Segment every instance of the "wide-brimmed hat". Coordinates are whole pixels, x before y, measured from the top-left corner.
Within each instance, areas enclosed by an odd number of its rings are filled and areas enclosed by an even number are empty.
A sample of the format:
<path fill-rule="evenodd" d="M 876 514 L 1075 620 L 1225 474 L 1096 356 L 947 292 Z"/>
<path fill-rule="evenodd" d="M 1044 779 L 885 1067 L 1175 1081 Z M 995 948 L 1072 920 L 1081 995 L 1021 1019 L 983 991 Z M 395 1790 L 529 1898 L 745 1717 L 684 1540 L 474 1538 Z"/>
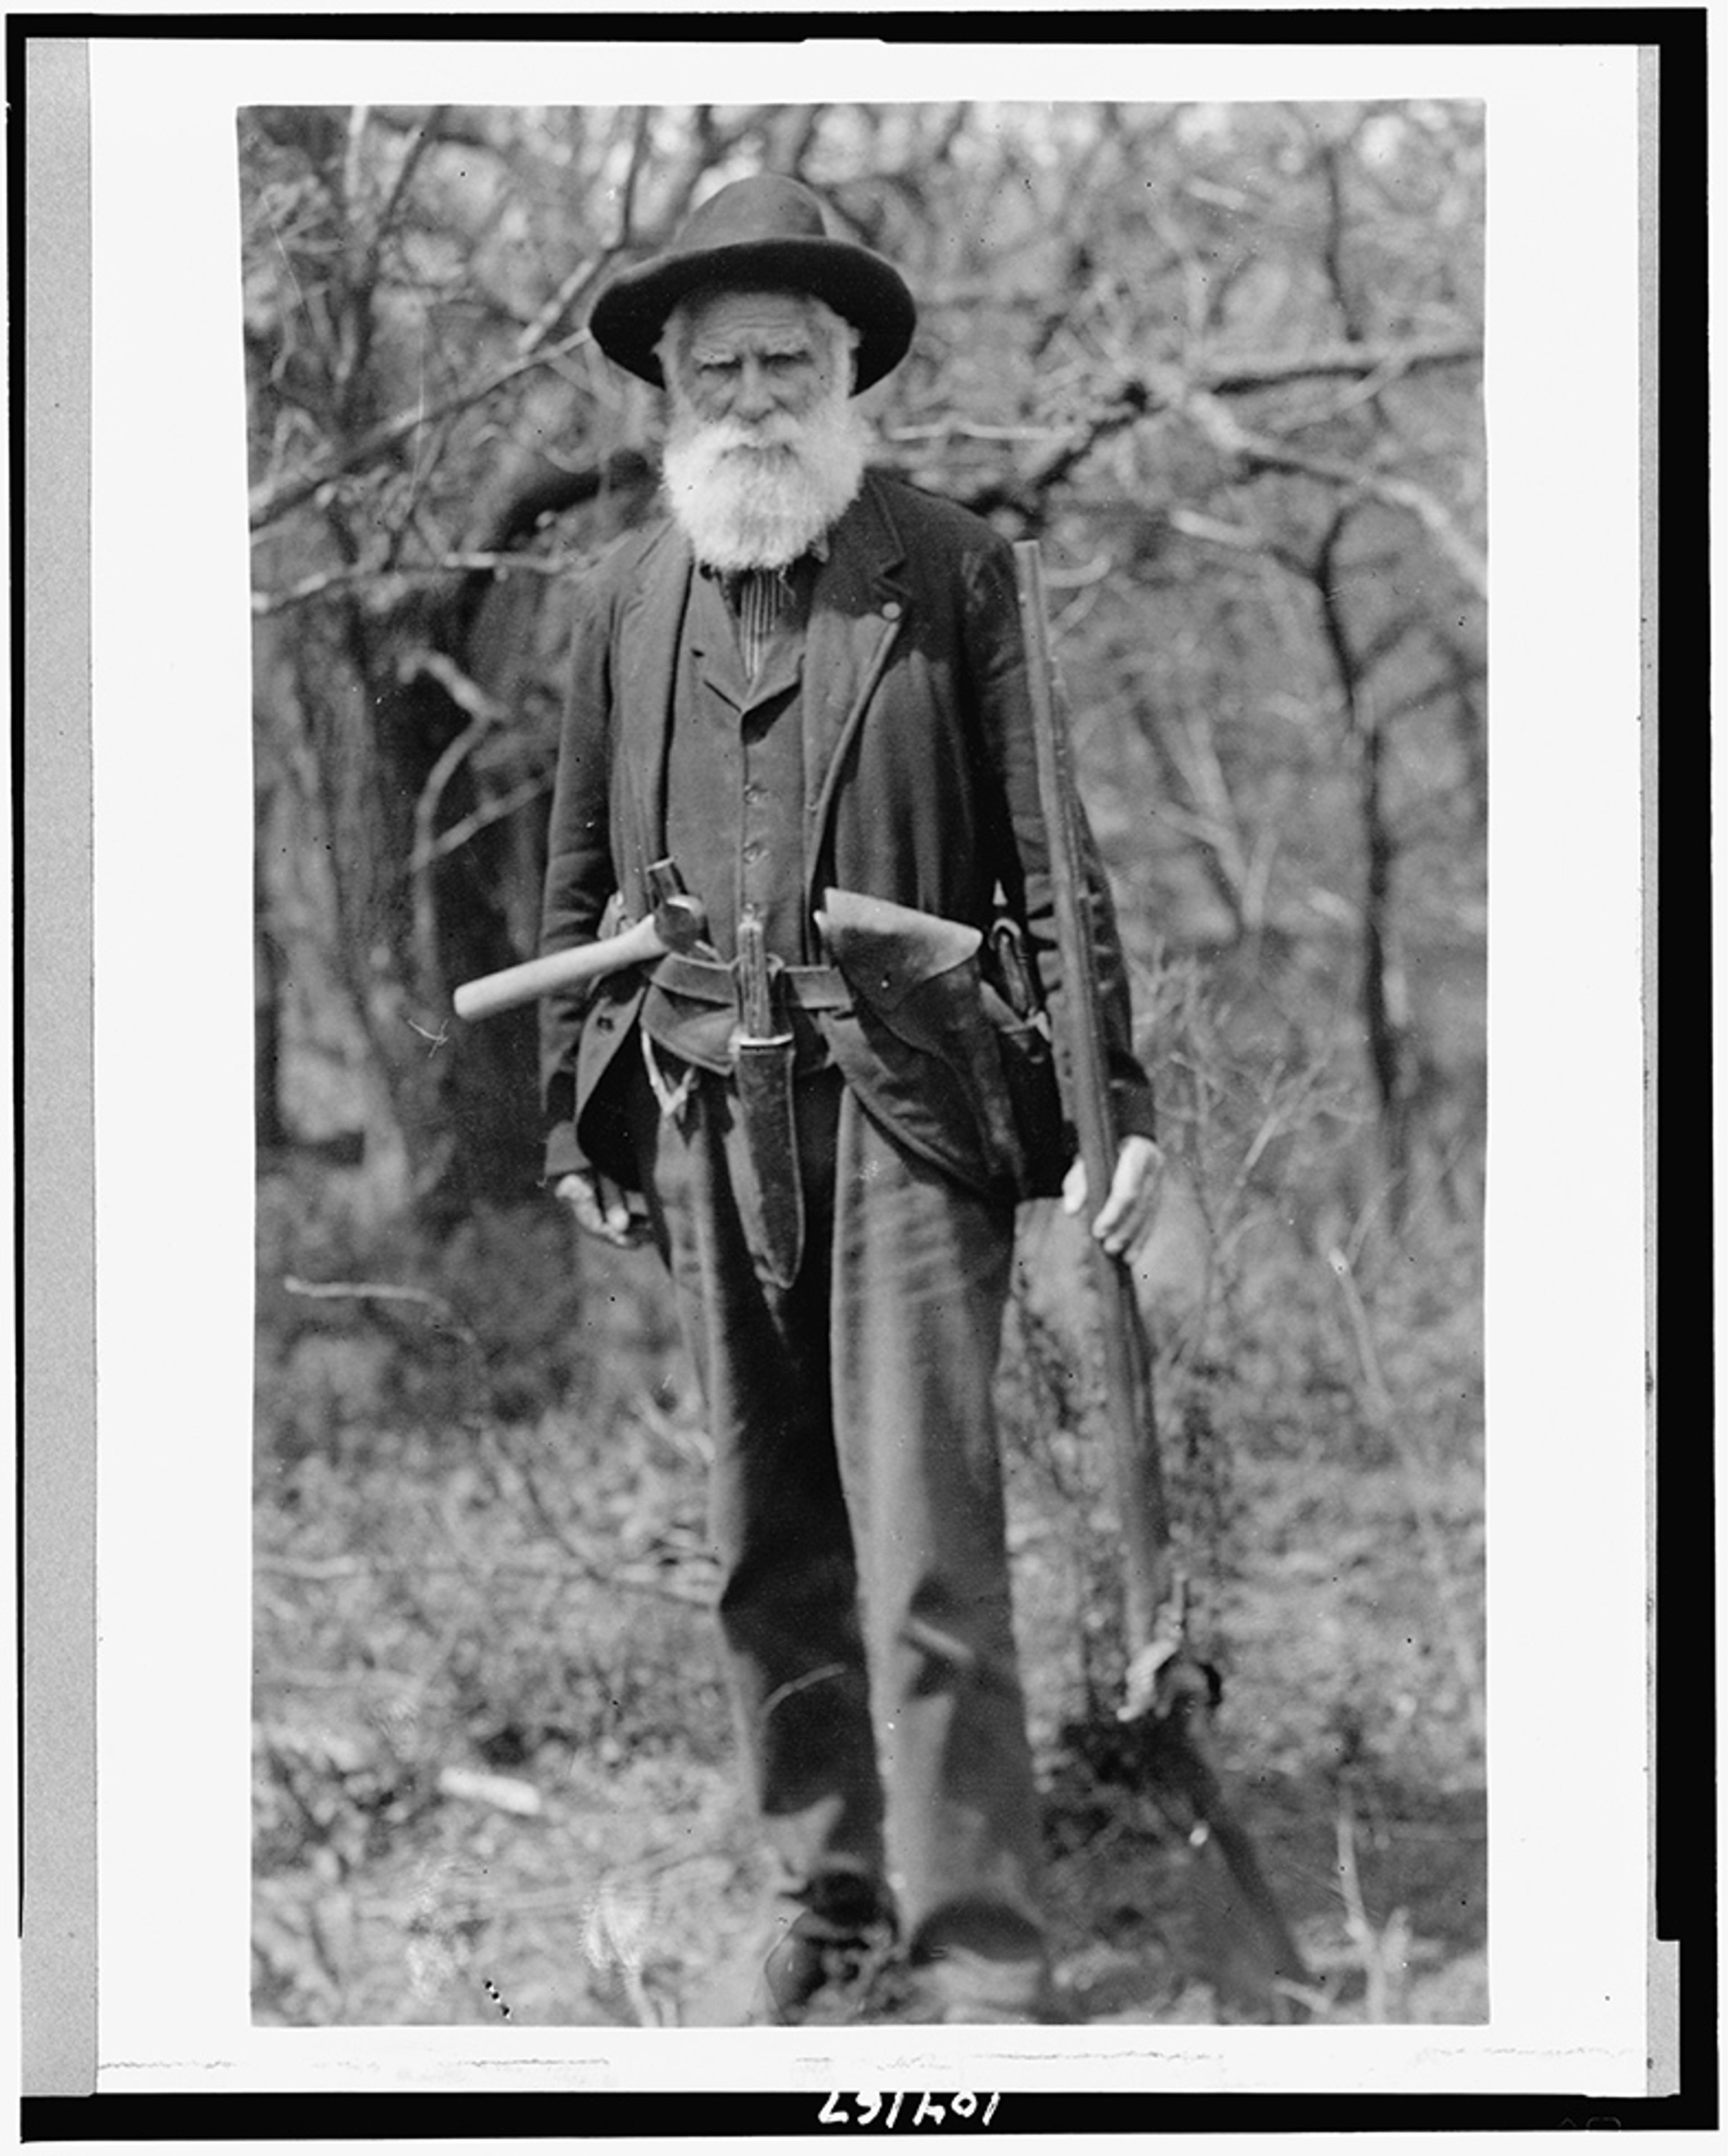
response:
<path fill-rule="evenodd" d="M 729 183 L 697 208 L 667 251 L 619 275 L 597 300 L 589 322 L 594 338 L 610 359 L 644 380 L 664 388 L 663 371 L 654 351 L 674 307 L 694 293 L 717 289 L 801 291 L 816 295 L 859 330 L 853 393 L 866 389 L 896 366 L 910 344 L 916 318 L 915 303 L 900 275 L 888 262 L 861 245 L 829 237 L 818 198 L 802 183 L 776 175 L 758 175 Z"/>

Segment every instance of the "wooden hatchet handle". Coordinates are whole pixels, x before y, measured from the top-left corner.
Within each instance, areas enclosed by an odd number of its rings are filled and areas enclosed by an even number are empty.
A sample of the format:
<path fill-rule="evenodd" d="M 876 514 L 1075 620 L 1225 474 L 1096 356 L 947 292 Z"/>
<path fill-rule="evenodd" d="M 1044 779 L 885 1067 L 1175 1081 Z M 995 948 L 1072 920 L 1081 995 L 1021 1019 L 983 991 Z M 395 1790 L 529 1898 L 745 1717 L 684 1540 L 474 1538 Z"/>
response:
<path fill-rule="evenodd" d="M 552 953 L 463 983 L 455 989 L 453 1000 L 456 1015 L 467 1021 L 479 1020 L 630 966 L 659 957 L 669 949 L 658 915 L 650 913 L 616 935 Z"/>

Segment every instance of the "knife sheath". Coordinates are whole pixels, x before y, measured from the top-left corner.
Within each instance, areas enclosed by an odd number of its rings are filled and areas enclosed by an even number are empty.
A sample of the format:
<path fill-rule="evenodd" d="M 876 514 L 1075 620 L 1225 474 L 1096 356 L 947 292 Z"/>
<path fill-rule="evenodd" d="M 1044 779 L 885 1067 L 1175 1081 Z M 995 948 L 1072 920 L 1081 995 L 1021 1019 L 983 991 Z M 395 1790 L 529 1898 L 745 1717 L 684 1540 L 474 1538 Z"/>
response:
<path fill-rule="evenodd" d="M 737 925 L 737 956 L 741 1023 L 733 1043 L 736 1091 L 745 1141 L 756 1187 L 763 1255 L 770 1277 L 781 1288 L 791 1286 L 799 1268 L 804 1231 L 804 1210 L 798 1158 L 794 1096 L 794 1036 L 777 1025 L 774 994 L 760 915 L 747 907 Z"/>

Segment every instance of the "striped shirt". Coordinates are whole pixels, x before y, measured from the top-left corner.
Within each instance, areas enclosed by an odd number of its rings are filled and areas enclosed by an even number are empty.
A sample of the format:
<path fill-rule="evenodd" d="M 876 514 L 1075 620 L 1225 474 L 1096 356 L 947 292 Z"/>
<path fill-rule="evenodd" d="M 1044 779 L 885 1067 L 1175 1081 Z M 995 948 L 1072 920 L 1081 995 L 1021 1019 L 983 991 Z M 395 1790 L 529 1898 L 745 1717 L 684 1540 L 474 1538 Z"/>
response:
<path fill-rule="evenodd" d="M 754 684 L 783 612 L 798 598 L 792 580 L 800 563 L 796 562 L 773 567 L 718 572 L 703 569 L 719 583 L 736 624 L 746 681 Z M 826 536 L 819 537 L 800 560 L 826 561 L 829 552 Z"/>

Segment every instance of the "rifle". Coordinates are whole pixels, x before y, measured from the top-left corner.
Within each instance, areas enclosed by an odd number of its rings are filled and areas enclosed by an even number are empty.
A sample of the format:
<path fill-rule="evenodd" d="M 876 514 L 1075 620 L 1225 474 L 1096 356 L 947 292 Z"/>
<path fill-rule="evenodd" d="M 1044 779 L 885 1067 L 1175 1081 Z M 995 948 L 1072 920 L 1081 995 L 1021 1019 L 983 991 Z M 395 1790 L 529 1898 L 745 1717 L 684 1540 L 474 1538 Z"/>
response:
<path fill-rule="evenodd" d="M 1187 1640 L 1186 1586 L 1172 1563 L 1169 1519 L 1159 1455 L 1150 1342 L 1127 1263 L 1088 1237 L 1088 1260 L 1102 1322 L 1102 1388 L 1110 1433 L 1115 1496 L 1123 1530 L 1127 1670 L 1120 1721 L 1131 1726 L 1156 1797 L 1202 1857 L 1208 1848 L 1221 1856 L 1228 1876 L 1209 1883 L 1230 1939 L 1233 1974 L 1277 2020 L 1290 2019 L 1291 1989 L 1309 1982 L 1301 1957 L 1247 1832 L 1231 1810 L 1208 1753 L 1206 1723 L 1220 1691 L 1216 1674 L 1195 1656 Z M 1090 1207 L 1100 1205 L 1111 1186 L 1118 1148 L 1100 1001 L 1095 916 L 1104 899 L 1086 871 L 1088 852 L 1059 678 L 1052 659 L 1039 547 L 1029 541 L 1014 546 L 1017 584 L 1028 664 L 1040 799 L 1049 837 L 1056 933 L 1065 990 L 1059 1032 L 1059 1072 L 1084 1166 Z"/>

